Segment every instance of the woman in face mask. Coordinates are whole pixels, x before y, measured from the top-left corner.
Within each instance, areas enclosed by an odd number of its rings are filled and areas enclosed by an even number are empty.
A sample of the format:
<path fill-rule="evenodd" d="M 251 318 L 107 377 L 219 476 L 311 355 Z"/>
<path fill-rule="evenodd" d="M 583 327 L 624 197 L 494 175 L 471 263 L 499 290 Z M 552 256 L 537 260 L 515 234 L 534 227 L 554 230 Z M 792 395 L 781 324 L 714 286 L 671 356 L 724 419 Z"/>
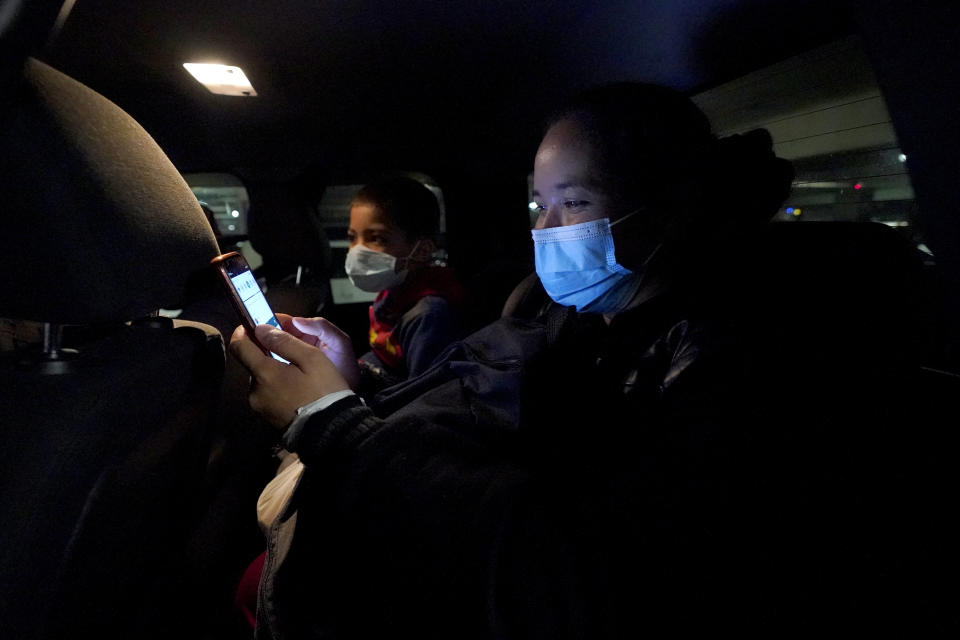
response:
<path fill-rule="evenodd" d="M 749 494 L 734 506 L 738 474 L 750 475 L 736 445 L 751 422 L 739 380 L 733 332 L 726 331 L 719 288 L 753 228 L 773 215 L 788 192 L 792 169 L 774 156 L 765 132 L 717 141 L 704 115 L 685 97 L 663 87 L 631 84 L 604 87 L 580 96 L 552 120 L 534 158 L 534 197 L 540 212 L 533 233 L 537 277 L 547 297 L 530 319 L 505 318 L 463 339 L 462 361 L 450 363 L 452 384 L 428 390 L 399 408 L 364 407 L 321 353 L 286 333 L 258 327 L 260 341 L 296 364 L 286 368 L 268 358 L 238 329 L 230 348 L 257 380 L 251 400 L 322 480 L 297 491 L 301 520 L 320 524 L 296 534 L 317 548 L 335 550 L 322 559 L 270 570 L 262 585 L 300 584 L 289 596 L 287 614 L 269 611 L 278 630 L 286 619 L 313 628 L 342 628 L 362 637 L 615 637 L 710 635 L 747 628 L 771 608 L 761 597 L 780 592 L 760 572 L 767 558 L 752 547 L 758 527 L 747 518 L 760 513 Z M 313 580 L 328 581 L 326 611 L 309 609 L 315 598 L 296 600 Z"/>
<path fill-rule="evenodd" d="M 423 184 L 409 177 L 387 178 L 368 184 L 357 193 L 351 205 L 348 235 L 350 246 L 345 263 L 345 270 L 352 283 L 363 291 L 379 293 L 370 309 L 369 351 L 360 357 L 360 394 L 369 394 L 424 371 L 438 353 L 459 336 L 461 323 L 457 312 L 463 298 L 463 290 L 450 268 L 431 264 L 436 247 L 434 239 L 439 230 L 439 209 L 436 198 Z"/>
<path fill-rule="evenodd" d="M 533 195 L 539 214 L 533 233 L 537 274 L 548 296 L 557 303 L 581 312 L 602 314 L 609 325 L 615 316 L 665 294 L 682 297 L 684 306 L 707 302 L 719 261 L 732 266 L 736 248 L 743 246 L 749 234 L 770 219 L 787 195 L 792 174 L 792 165 L 773 156 L 770 137 L 763 129 L 724 139 L 713 137 L 708 120 L 690 100 L 670 90 L 653 85 L 621 84 L 586 92 L 553 116 L 535 157 Z"/>

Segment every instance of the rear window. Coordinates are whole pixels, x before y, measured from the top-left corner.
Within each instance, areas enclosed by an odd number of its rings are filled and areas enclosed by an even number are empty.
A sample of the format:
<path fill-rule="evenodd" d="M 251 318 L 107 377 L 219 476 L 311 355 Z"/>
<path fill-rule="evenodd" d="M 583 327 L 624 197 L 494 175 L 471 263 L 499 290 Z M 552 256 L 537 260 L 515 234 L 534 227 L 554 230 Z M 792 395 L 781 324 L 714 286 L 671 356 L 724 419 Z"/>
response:
<path fill-rule="evenodd" d="M 908 170 L 910 160 L 902 153 L 883 97 L 858 37 L 852 36 L 692 96 L 695 102 L 705 111 L 719 137 L 763 127 L 772 134 L 776 154 L 792 162 L 796 171 L 790 197 L 774 218 L 774 222 L 819 221 L 856 221 L 884 223 L 905 235 L 932 261 L 918 222 L 916 205 Z"/>
<path fill-rule="evenodd" d="M 247 215 L 249 207 L 249 198 L 243 182 L 234 175 L 226 173 L 190 173 L 183 176 L 198 200 L 212 210 L 217 224 L 219 233 L 223 236 L 247 236 Z"/>
<path fill-rule="evenodd" d="M 183 177 L 200 203 L 206 206 L 212 211 L 220 245 L 234 247 L 242 253 L 253 270 L 262 266 L 262 258 L 253 248 L 247 240 L 248 232 L 248 215 L 250 203 L 248 192 L 242 180 L 230 173 L 186 173 Z"/>

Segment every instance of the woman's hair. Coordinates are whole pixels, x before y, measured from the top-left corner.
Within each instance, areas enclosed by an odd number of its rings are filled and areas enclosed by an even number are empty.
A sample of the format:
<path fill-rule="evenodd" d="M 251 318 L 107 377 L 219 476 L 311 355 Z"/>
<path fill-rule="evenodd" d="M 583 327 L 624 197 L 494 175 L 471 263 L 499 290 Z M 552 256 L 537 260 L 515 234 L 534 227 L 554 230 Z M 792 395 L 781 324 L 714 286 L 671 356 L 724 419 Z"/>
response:
<path fill-rule="evenodd" d="M 788 195 L 793 172 L 791 163 L 774 156 L 770 134 L 761 129 L 719 140 L 713 135 L 707 116 L 687 97 L 669 88 L 643 83 L 618 83 L 591 89 L 581 94 L 552 116 L 549 125 L 572 119 L 582 128 L 598 155 L 597 177 L 613 191 L 614 195 L 636 206 L 648 206 L 667 215 L 679 215 L 701 222 L 767 222 Z"/>
<path fill-rule="evenodd" d="M 352 204 L 367 204 L 376 208 L 398 228 L 406 234 L 408 240 L 412 241 L 422 237 L 433 237 L 439 230 L 440 211 L 436 196 L 423 184 L 415 179 L 403 176 L 393 176 L 382 178 L 367 184 L 353 198 Z"/>

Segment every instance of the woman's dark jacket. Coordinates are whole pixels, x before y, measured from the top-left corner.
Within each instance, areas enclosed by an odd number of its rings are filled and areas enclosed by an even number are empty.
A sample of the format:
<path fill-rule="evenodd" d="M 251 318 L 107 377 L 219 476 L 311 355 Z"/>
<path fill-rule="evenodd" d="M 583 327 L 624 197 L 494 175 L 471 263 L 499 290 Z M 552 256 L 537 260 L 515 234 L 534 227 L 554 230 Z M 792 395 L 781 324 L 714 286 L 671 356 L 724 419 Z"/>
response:
<path fill-rule="evenodd" d="M 430 371 L 375 398 L 367 408 L 357 397 L 345 398 L 310 419 L 299 432 L 285 434 L 286 447 L 299 454 L 307 469 L 288 509 L 275 524 L 261 588 L 257 637 L 580 638 L 637 637 L 637 633 L 713 629 L 728 612 L 724 595 L 743 580 L 728 573 L 740 560 L 731 542 L 729 496 L 737 472 L 727 453 L 740 432 L 737 364 L 724 331 L 701 321 L 679 302 L 663 296 L 617 316 L 608 327 L 601 317 L 554 305 L 534 321 L 505 318 L 451 346 Z"/>

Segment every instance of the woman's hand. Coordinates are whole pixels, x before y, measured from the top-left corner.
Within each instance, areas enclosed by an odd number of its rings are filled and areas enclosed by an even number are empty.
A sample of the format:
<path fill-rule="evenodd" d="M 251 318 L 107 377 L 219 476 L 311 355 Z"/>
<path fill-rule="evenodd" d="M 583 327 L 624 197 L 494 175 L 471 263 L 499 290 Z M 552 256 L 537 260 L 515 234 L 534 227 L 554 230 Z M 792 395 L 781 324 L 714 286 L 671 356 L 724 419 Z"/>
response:
<path fill-rule="evenodd" d="M 323 351 L 309 344 L 291 332 L 284 332 L 268 325 L 258 325 L 256 329 L 256 338 L 266 349 L 285 358 L 290 364 L 284 364 L 265 354 L 250 338 L 242 326 L 237 327 L 230 340 L 230 352 L 251 372 L 252 382 L 249 400 L 251 407 L 276 427 L 283 429 L 295 418 L 297 409 L 325 395 L 350 388 L 347 382 Z"/>
<path fill-rule="evenodd" d="M 276 315 L 283 329 L 306 343 L 318 348 L 327 356 L 350 386 L 351 389 L 356 389 L 360 375 L 359 368 L 350 337 L 338 327 L 322 317 L 309 318 L 297 317 L 292 317 L 286 314 L 278 313 Z"/>

